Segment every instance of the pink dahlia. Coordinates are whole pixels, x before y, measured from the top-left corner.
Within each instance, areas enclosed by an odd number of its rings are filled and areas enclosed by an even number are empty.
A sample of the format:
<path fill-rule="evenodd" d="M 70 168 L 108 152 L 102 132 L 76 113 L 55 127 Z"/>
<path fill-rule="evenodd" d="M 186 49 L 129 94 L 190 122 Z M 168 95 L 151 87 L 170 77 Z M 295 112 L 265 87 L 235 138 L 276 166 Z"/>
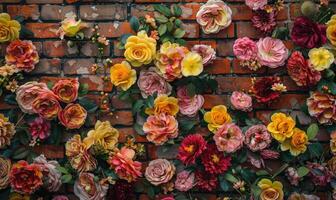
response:
<path fill-rule="evenodd" d="M 231 96 L 230 99 L 232 105 L 235 109 L 247 112 L 252 110 L 252 100 L 251 96 L 243 92 L 234 91 Z"/>
<path fill-rule="evenodd" d="M 229 156 L 225 157 L 223 153 L 219 151 L 218 150 L 215 144 L 209 144 L 208 143 L 207 148 L 201 156 L 202 163 L 204 166 L 206 171 L 211 174 L 215 174 L 214 175 L 223 173 L 228 170 L 231 165 L 231 157 Z"/>
<path fill-rule="evenodd" d="M 244 136 L 240 128 L 236 125 L 232 123 L 226 123 L 214 134 L 213 138 L 216 144 L 219 151 L 223 151 L 227 153 L 232 153 L 236 151 L 242 147 L 244 140 Z"/>
<path fill-rule="evenodd" d="M 321 78 L 321 73 L 310 67 L 309 61 L 304 58 L 301 52 L 297 51 L 296 51 L 294 52 L 293 52 L 288 60 L 287 65 L 288 74 L 289 74 L 291 78 L 295 81 L 298 86 L 313 86 L 317 84 L 317 83 Z"/>
<path fill-rule="evenodd" d="M 272 38 L 270 37 L 265 37 L 267 38 L 262 38 L 257 42 L 258 50 L 258 56 L 260 64 L 267 66 L 271 68 L 276 68 L 280 66 L 284 65 L 288 57 L 288 50 L 284 44 L 281 40 Z"/>
<path fill-rule="evenodd" d="M 180 110 L 180 113 L 189 117 L 194 117 L 197 113 L 202 107 L 204 103 L 204 97 L 201 95 L 188 96 L 187 89 L 186 87 L 180 87 L 179 89 L 178 87 L 177 94 L 178 102 Z"/>
<path fill-rule="evenodd" d="M 258 151 L 262 150 L 268 147 L 270 144 L 272 140 L 272 138 L 270 134 L 267 130 L 267 127 L 264 125 L 253 125 L 255 126 L 251 126 L 245 133 L 245 140 L 244 142 L 250 150 L 255 152 Z"/>
<path fill-rule="evenodd" d="M 258 10 L 254 12 L 251 20 L 253 27 L 254 27 L 259 31 L 266 35 L 272 33 L 275 28 L 277 24 L 276 19 L 277 14 L 276 11 L 273 11 L 269 12 L 265 10 Z"/>
<path fill-rule="evenodd" d="M 29 130 L 33 138 L 38 139 L 36 138 L 43 140 L 47 138 L 50 134 L 50 122 L 41 117 L 38 117 L 33 120 L 33 121 L 29 123 Z"/>
<path fill-rule="evenodd" d="M 133 182 L 133 181 L 137 180 L 137 178 L 142 176 L 141 169 L 142 164 L 140 162 L 136 161 L 133 160 L 135 156 L 135 151 L 126 147 L 122 147 L 120 151 L 109 157 L 108 162 L 111 168 L 114 169 L 119 178 L 126 180 L 129 182 Z"/>
<path fill-rule="evenodd" d="M 185 137 L 180 145 L 178 155 L 178 159 L 179 159 L 186 165 L 194 164 L 197 157 L 201 155 L 202 153 L 206 148 L 206 142 L 202 135 L 198 134 L 193 134 L 186 137 Z"/>

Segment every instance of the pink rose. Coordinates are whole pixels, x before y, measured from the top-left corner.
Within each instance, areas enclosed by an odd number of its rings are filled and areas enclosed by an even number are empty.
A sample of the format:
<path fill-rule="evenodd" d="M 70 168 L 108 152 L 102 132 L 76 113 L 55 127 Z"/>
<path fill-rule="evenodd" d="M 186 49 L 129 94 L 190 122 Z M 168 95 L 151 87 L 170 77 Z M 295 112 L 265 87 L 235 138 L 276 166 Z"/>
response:
<path fill-rule="evenodd" d="M 251 111 L 252 109 L 252 97 L 249 95 L 243 92 L 234 91 L 231 96 L 230 99 L 231 103 L 235 109 L 243 111 Z"/>
<path fill-rule="evenodd" d="M 19 106 L 23 112 L 30 114 L 34 113 L 32 106 L 32 104 L 35 100 L 41 93 L 45 93 L 46 91 L 50 91 L 45 83 L 39 83 L 35 81 L 31 81 L 33 82 L 28 82 L 23 85 L 20 86 L 16 91 L 16 100 Z"/>
<path fill-rule="evenodd" d="M 250 8 L 253 10 L 257 10 L 262 9 L 266 4 L 267 6 L 267 0 L 245 0 L 245 4 Z"/>
<path fill-rule="evenodd" d="M 213 33 L 217 33 L 221 30 L 227 27 L 231 24 L 232 10 L 221 0 L 209 0 L 206 4 L 202 5 L 196 16 L 197 20 L 197 21 L 201 26 L 204 33 L 209 34 Z"/>
<path fill-rule="evenodd" d="M 253 125 L 255 126 L 251 126 L 245 133 L 245 143 L 251 151 L 259 151 L 264 149 L 268 147 L 270 144 L 272 140 L 272 138 L 270 134 L 267 130 L 267 127 L 264 125 Z"/>
<path fill-rule="evenodd" d="M 179 173 L 178 172 L 175 183 L 175 188 L 180 191 L 183 192 L 185 192 L 193 188 L 193 187 L 195 183 L 195 174 L 191 172 L 187 171 L 183 171 Z"/>
<path fill-rule="evenodd" d="M 143 98 L 147 98 L 149 96 L 155 94 L 153 93 L 157 93 L 157 95 L 163 94 L 170 95 L 171 93 L 172 88 L 170 84 L 162 77 L 158 74 L 156 73 L 154 68 L 150 68 L 146 71 L 141 71 L 137 83 L 143 97 Z"/>
<path fill-rule="evenodd" d="M 258 58 L 261 65 L 267 66 L 271 68 L 276 68 L 280 66 L 284 65 L 288 57 L 288 50 L 284 44 L 281 40 L 272 38 L 270 37 L 265 37 L 267 38 L 262 38 L 257 42 L 258 50 Z"/>
<path fill-rule="evenodd" d="M 194 117 L 197 113 L 202 107 L 204 103 L 204 97 L 201 95 L 195 95 L 192 97 L 190 97 L 187 93 L 187 88 L 185 87 L 180 87 L 179 89 L 178 87 L 177 94 L 178 102 L 181 114 L 185 115 L 189 117 Z"/>
<path fill-rule="evenodd" d="M 226 123 L 219 129 L 218 130 L 213 137 L 219 151 L 223 151 L 227 153 L 232 153 L 236 151 L 242 147 L 244 139 L 244 136 L 240 128 L 236 125 L 232 123 Z"/>
<path fill-rule="evenodd" d="M 207 65 L 211 63 L 215 58 L 216 60 L 216 52 L 210 45 L 206 45 L 200 44 L 202 45 L 194 45 L 191 50 L 192 51 L 197 53 L 202 56 L 203 61 L 203 65 Z"/>
<path fill-rule="evenodd" d="M 169 182 L 171 180 L 175 173 L 176 168 L 175 167 L 172 163 L 165 159 L 157 159 L 151 161 L 145 171 L 145 176 L 148 181 L 152 184 L 156 186 L 160 185 L 161 184 Z"/>
<path fill-rule="evenodd" d="M 239 60 L 244 61 L 248 61 L 256 58 L 257 56 L 258 50 L 257 45 L 254 41 L 247 37 L 243 37 L 236 40 L 233 46 L 233 50 L 234 54 Z"/>
<path fill-rule="evenodd" d="M 176 138 L 178 135 L 178 122 L 175 118 L 175 117 L 161 113 L 161 114 L 157 115 L 153 115 L 149 116 L 143 126 L 143 131 L 145 132 L 147 140 L 156 144 L 157 145 L 161 145 L 168 141 L 169 139 Z"/>

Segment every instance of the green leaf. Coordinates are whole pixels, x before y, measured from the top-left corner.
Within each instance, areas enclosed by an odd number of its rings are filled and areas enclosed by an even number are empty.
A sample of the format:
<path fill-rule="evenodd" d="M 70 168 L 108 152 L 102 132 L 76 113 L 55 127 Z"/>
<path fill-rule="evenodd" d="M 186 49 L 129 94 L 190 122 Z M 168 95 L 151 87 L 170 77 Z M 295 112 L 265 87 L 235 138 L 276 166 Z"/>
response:
<path fill-rule="evenodd" d="M 96 105 L 96 103 L 92 101 L 85 97 L 81 97 L 80 99 L 79 97 L 79 104 L 83 106 L 86 110 L 89 113 L 93 113 L 98 109 L 98 105 Z"/>
<path fill-rule="evenodd" d="M 138 32 L 140 26 L 139 19 L 137 17 L 133 16 L 132 16 L 129 22 L 130 22 L 130 25 L 132 29 L 134 32 Z"/>
<path fill-rule="evenodd" d="M 167 24 L 161 24 L 158 28 L 158 32 L 160 36 L 161 36 L 166 33 L 167 29 Z"/>
<path fill-rule="evenodd" d="M 157 21 L 161 24 L 167 23 L 169 19 L 166 17 L 162 15 L 157 16 L 155 17 L 156 21 Z"/>
<path fill-rule="evenodd" d="M 323 152 L 323 148 L 321 144 L 319 143 L 313 143 L 309 145 L 308 148 L 308 149 L 310 153 L 311 157 L 319 157 L 321 156 Z"/>
<path fill-rule="evenodd" d="M 72 175 L 70 174 L 66 174 L 62 176 L 61 179 L 62 183 L 70 183 L 72 179 Z"/>
<path fill-rule="evenodd" d="M 141 110 L 141 109 L 144 105 L 144 100 L 138 100 L 133 104 L 132 109 L 132 111 L 133 115 L 134 115 Z"/>
<path fill-rule="evenodd" d="M 334 95 L 336 95 L 336 83 L 334 81 L 330 81 L 323 79 L 318 83 L 317 89 L 318 88 L 319 91 L 323 92 L 326 90 L 323 88 L 329 88 L 327 89 L 331 91 L 328 91 Z"/>
<path fill-rule="evenodd" d="M 173 5 L 172 6 L 172 14 L 177 17 L 180 17 L 182 14 L 182 10 L 179 5 L 175 4 Z"/>
<path fill-rule="evenodd" d="M 232 183 L 235 183 L 239 181 L 237 178 L 230 173 L 226 173 L 224 176 L 224 178 L 228 181 Z"/>
<path fill-rule="evenodd" d="M 162 14 L 167 17 L 170 17 L 171 16 L 171 12 L 169 8 L 167 6 L 159 4 L 156 4 L 152 7 L 154 7 L 154 10 Z"/>
<path fill-rule="evenodd" d="M 220 184 L 220 188 L 225 192 L 229 191 L 230 187 L 230 183 L 222 176 L 220 176 L 219 179 Z"/>
<path fill-rule="evenodd" d="M 8 104 L 13 105 L 17 105 L 16 96 L 15 94 L 8 94 L 10 95 L 6 95 L 4 99 L 4 101 Z"/>
<path fill-rule="evenodd" d="M 307 130 L 307 135 L 309 140 L 311 140 L 315 138 L 318 133 L 319 129 L 318 125 L 315 123 L 314 123 L 310 125 Z"/>
<path fill-rule="evenodd" d="M 51 90 L 54 84 L 53 82 L 49 81 L 47 83 L 47 87 Z"/>
<path fill-rule="evenodd" d="M 182 21 L 180 19 L 176 19 L 175 21 L 175 25 L 176 27 L 180 27 L 182 25 Z"/>
<path fill-rule="evenodd" d="M 143 126 L 137 123 L 136 122 L 133 126 L 135 131 L 140 135 L 143 135 L 141 136 L 145 135 L 144 131 L 143 130 Z"/>
<path fill-rule="evenodd" d="M 288 168 L 286 167 L 290 166 L 286 163 L 287 164 L 283 164 L 272 176 L 272 178 L 274 178 L 278 176 L 280 174 L 286 169 Z"/>
<path fill-rule="evenodd" d="M 298 172 L 299 177 L 303 177 L 307 175 L 310 171 L 307 167 L 302 166 L 297 169 L 297 174 Z"/>
<path fill-rule="evenodd" d="M 185 30 L 184 30 L 180 28 L 179 28 L 175 30 L 173 35 L 174 35 L 175 38 L 182 38 L 185 34 L 186 33 Z"/>
<path fill-rule="evenodd" d="M 167 31 L 170 32 L 173 30 L 174 26 L 174 24 L 173 23 L 169 21 L 167 24 L 166 22 L 167 26 Z"/>
<path fill-rule="evenodd" d="M 259 176 L 266 176 L 270 174 L 265 170 L 260 170 L 256 172 L 256 175 Z"/>
<path fill-rule="evenodd" d="M 27 147 L 22 146 L 24 147 L 21 147 L 14 151 L 13 156 L 12 158 L 18 160 L 26 158 L 30 152 L 31 151 L 26 148 Z"/>
<path fill-rule="evenodd" d="M 69 172 L 67 168 L 66 170 L 66 168 L 61 166 L 57 166 L 56 169 L 57 170 L 63 174 L 68 174 Z"/>
<path fill-rule="evenodd" d="M 26 26 L 21 26 L 20 34 L 20 38 L 30 38 L 34 37 L 34 33 L 30 30 L 25 27 Z"/>
<path fill-rule="evenodd" d="M 80 84 L 78 95 L 79 97 L 80 95 L 80 97 L 85 95 L 88 94 L 88 84 L 84 83 L 86 84 Z"/>
<path fill-rule="evenodd" d="M 194 85 L 191 83 L 187 85 L 187 93 L 189 97 L 191 97 L 195 96 L 196 92 L 196 88 L 195 85 Z"/>
<path fill-rule="evenodd" d="M 150 198 L 154 198 L 155 196 L 155 191 L 154 187 L 150 186 L 148 187 L 147 188 L 147 194 Z"/>

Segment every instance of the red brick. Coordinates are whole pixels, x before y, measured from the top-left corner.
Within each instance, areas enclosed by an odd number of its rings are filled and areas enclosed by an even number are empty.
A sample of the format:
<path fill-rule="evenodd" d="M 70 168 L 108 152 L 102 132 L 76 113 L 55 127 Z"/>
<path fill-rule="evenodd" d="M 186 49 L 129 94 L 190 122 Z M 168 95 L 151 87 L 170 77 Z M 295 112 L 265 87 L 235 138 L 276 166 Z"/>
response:
<path fill-rule="evenodd" d="M 22 16 L 26 19 L 31 19 L 36 20 L 39 18 L 40 14 L 39 9 L 37 5 L 8 5 L 7 7 L 7 11 L 13 18 L 17 16 Z"/>
<path fill-rule="evenodd" d="M 46 4 L 48 5 L 43 5 L 41 9 L 41 18 L 44 20 L 60 20 L 64 19 L 65 15 L 66 14 L 70 12 L 76 13 L 76 10 L 74 6 L 68 6 L 56 5 L 52 5 Z"/>
<path fill-rule="evenodd" d="M 59 159 L 63 158 L 65 154 L 64 148 L 63 144 L 62 146 L 46 145 L 42 145 L 38 146 L 35 146 L 32 150 L 38 154 L 43 154 L 48 159 Z"/>
<path fill-rule="evenodd" d="M 207 66 L 205 66 L 205 69 L 208 73 L 213 74 L 226 74 L 230 73 L 230 71 L 231 61 L 229 59 L 217 58 L 217 59 L 212 62 L 212 63 Z"/>
<path fill-rule="evenodd" d="M 59 24 L 57 23 L 28 23 L 27 22 L 26 27 L 34 33 L 34 37 L 37 38 L 57 38 L 58 36 L 56 33 L 59 28 Z"/>

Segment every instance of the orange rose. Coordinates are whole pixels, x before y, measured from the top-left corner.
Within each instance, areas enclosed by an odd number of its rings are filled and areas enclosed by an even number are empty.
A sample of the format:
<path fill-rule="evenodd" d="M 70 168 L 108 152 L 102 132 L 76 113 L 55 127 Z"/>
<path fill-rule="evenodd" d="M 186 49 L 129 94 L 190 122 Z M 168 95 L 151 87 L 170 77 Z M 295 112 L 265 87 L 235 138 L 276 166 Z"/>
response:
<path fill-rule="evenodd" d="M 84 123 L 86 119 L 87 115 L 87 112 L 81 105 L 77 104 L 68 104 L 60 113 L 59 111 L 58 117 L 62 125 L 63 125 L 67 128 L 72 129 L 77 129 L 81 127 Z"/>
<path fill-rule="evenodd" d="M 78 79 L 63 79 L 59 81 L 53 86 L 52 90 L 59 100 L 65 103 L 70 103 L 76 100 L 78 96 L 78 94 L 79 84 Z"/>
<path fill-rule="evenodd" d="M 47 91 L 40 93 L 38 97 L 33 101 L 32 106 L 34 112 L 38 114 L 42 117 L 48 120 L 50 120 L 56 117 L 61 110 L 61 107 L 59 103 L 55 94 L 50 91 Z"/>

